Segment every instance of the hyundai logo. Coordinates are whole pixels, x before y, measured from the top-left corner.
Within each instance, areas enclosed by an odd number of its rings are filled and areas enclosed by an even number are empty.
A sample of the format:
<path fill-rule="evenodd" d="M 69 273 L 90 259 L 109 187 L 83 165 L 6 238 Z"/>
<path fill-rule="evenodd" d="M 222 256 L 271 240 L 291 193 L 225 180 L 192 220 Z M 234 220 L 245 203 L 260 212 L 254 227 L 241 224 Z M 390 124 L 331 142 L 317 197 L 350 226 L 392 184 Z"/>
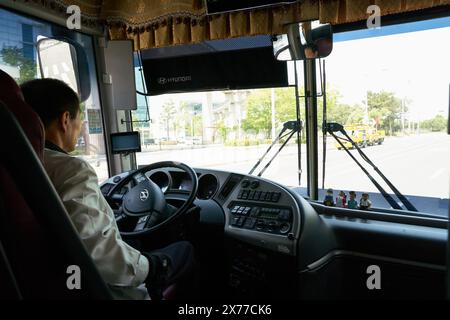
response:
<path fill-rule="evenodd" d="M 190 75 L 185 75 L 187 76 L 167 77 L 161 77 L 157 78 L 157 83 L 160 85 L 172 84 L 175 83 L 192 81 L 192 79 Z"/>
<path fill-rule="evenodd" d="M 143 189 L 140 193 L 140 197 L 139 195 L 141 201 L 146 201 L 148 199 L 149 195 L 149 191 L 147 189 Z"/>
<path fill-rule="evenodd" d="M 167 83 L 167 79 L 163 77 L 159 77 L 161 78 L 157 78 L 159 79 L 157 80 L 158 84 L 163 85 Z"/>

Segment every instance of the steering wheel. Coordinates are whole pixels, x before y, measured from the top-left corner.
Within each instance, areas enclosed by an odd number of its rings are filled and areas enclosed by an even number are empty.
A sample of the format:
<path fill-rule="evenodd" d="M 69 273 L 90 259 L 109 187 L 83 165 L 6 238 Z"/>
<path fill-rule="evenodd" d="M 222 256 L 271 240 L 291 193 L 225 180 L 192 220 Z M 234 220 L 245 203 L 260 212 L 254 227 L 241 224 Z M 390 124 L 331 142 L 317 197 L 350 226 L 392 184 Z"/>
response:
<path fill-rule="evenodd" d="M 135 171 L 121 180 L 109 191 L 108 196 L 111 199 L 121 203 L 120 209 L 114 213 L 121 218 L 134 217 L 139 217 L 135 231 L 128 232 L 124 231 L 120 231 L 123 236 L 140 236 L 151 233 L 163 227 L 168 225 L 178 217 L 182 216 L 191 206 L 195 199 L 198 187 L 198 177 L 194 170 L 189 166 L 181 162 L 167 161 L 150 164 Z M 150 180 L 145 174 L 145 172 L 168 167 L 180 169 L 186 173 L 191 181 L 191 188 L 188 198 L 180 207 L 176 208 L 167 203 L 164 193 L 157 184 Z M 124 195 L 118 194 L 126 184 L 132 180 L 136 183 Z"/>

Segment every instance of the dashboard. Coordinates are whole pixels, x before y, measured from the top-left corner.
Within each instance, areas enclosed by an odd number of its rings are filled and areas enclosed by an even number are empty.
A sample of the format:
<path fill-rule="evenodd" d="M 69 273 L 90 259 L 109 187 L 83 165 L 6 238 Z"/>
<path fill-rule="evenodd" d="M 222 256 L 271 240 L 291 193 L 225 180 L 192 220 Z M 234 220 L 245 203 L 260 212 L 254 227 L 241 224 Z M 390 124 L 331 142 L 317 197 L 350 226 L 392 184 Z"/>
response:
<path fill-rule="evenodd" d="M 217 204 L 201 211 L 201 220 L 214 221 L 224 223 L 224 230 L 226 235 L 252 245 L 289 255 L 296 256 L 296 244 L 299 237 L 301 226 L 301 212 L 297 201 L 286 188 L 271 181 L 258 177 L 221 171 L 195 168 L 198 178 L 198 187 L 196 204 L 201 207 L 207 202 L 213 202 Z M 193 188 L 187 173 L 174 168 L 165 168 L 146 172 L 146 176 L 159 186 L 167 196 L 174 195 L 181 197 Z M 129 173 L 125 173 L 111 178 L 101 186 L 102 194 L 107 195 L 112 186 L 120 181 Z"/>
<path fill-rule="evenodd" d="M 358 276 L 371 264 L 383 266 L 384 275 L 393 285 L 382 292 L 385 297 L 421 297 L 425 294 L 431 296 L 442 296 L 444 291 L 439 285 L 444 283 L 445 273 L 447 234 L 447 221 L 423 217 L 325 207 L 321 204 L 308 202 L 294 190 L 260 177 L 217 170 L 194 168 L 199 182 L 195 203 L 200 209 L 199 226 L 215 226 L 214 230 L 223 230 L 228 284 L 234 291 L 229 295 L 235 297 L 268 297 L 273 292 L 278 299 L 281 291 L 286 299 L 299 293 L 311 298 L 311 293 L 317 294 L 314 298 L 333 297 L 333 293 L 340 297 L 356 298 L 373 296 L 373 292 L 367 291 L 364 277 Z M 166 197 L 181 200 L 186 199 L 192 186 L 187 174 L 176 168 L 164 168 L 144 173 L 165 192 Z M 99 187 L 106 197 L 112 187 L 131 173 L 126 172 L 111 178 Z M 410 287 L 410 275 L 416 279 L 426 279 L 415 287 Z M 205 242 L 216 250 L 220 240 L 214 243 L 209 236 Z M 118 197 L 125 195 L 126 190 L 120 190 Z M 299 280 L 303 284 L 299 292 Z"/>

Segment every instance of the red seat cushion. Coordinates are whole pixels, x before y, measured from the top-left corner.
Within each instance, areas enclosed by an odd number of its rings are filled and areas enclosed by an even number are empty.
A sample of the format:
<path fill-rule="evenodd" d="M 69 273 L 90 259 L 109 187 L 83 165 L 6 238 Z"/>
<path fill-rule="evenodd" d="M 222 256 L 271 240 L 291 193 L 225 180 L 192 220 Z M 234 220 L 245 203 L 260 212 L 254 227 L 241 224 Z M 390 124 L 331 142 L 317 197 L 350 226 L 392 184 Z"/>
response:
<path fill-rule="evenodd" d="M 66 285 L 63 278 L 65 271 L 64 264 L 60 254 L 50 250 L 51 239 L 48 238 L 48 234 L 36 219 L 36 215 L 32 212 L 11 176 L 0 161 L 0 191 L 5 212 L 0 232 L 0 236 L 20 289 L 24 298 L 44 299 L 49 298 L 65 298 L 61 293 L 61 285 Z M 38 156 L 42 162 L 44 147 L 44 130 L 40 118 L 24 100 L 20 88 L 8 74 L 0 70 L 0 100 L 15 116 L 25 133 Z M 26 159 L 19 159 L 26 165 Z"/>
<path fill-rule="evenodd" d="M 0 99 L 9 109 L 14 115 L 19 122 L 40 159 L 43 160 L 44 140 L 44 129 L 41 120 L 34 110 L 25 102 L 20 88 L 14 80 L 7 74 L 4 71 L 0 70 Z"/>

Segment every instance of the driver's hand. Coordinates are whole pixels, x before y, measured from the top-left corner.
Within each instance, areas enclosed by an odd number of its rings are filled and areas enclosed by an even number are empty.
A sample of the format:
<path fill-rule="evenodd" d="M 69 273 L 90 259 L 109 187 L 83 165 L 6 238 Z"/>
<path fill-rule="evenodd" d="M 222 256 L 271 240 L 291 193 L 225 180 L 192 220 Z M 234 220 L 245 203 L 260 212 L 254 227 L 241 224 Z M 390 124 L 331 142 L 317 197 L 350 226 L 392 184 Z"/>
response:
<path fill-rule="evenodd" d="M 142 254 L 148 258 L 149 262 L 149 273 L 145 281 L 146 286 L 149 291 L 154 290 L 161 290 L 183 278 L 193 271 L 194 263 L 194 250 L 192 245 L 186 241 L 179 241 L 181 242 L 176 242 L 164 248 L 148 253 L 143 252 Z"/>

